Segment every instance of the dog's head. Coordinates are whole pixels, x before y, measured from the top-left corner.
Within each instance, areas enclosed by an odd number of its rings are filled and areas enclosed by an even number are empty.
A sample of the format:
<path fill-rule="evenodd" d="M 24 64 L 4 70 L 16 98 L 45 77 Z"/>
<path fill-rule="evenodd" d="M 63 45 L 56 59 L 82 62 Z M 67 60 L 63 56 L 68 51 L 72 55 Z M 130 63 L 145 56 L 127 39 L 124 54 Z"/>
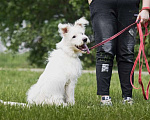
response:
<path fill-rule="evenodd" d="M 75 21 L 74 25 L 70 24 L 61 24 L 61 22 L 58 26 L 59 30 L 59 32 L 62 37 L 63 38 L 61 42 L 62 42 L 65 47 L 67 46 L 68 47 L 76 53 L 80 53 L 78 52 L 82 53 L 89 52 L 89 50 L 86 44 L 90 42 L 89 38 L 85 35 L 85 25 L 89 24 L 89 22 L 83 17 L 79 19 L 80 20 Z"/>

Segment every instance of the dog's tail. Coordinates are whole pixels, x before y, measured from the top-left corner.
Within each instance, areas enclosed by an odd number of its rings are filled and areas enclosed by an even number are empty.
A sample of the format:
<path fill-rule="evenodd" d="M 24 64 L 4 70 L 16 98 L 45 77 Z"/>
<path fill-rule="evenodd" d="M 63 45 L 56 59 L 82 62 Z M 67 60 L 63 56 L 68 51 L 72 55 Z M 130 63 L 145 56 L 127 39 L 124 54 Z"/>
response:
<path fill-rule="evenodd" d="M 18 106 L 29 107 L 29 105 L 25 103 L 21 103 L 17 102 L 6 101 L 0 100 L 0 104 L 1 103 L 5 105 Z"/>

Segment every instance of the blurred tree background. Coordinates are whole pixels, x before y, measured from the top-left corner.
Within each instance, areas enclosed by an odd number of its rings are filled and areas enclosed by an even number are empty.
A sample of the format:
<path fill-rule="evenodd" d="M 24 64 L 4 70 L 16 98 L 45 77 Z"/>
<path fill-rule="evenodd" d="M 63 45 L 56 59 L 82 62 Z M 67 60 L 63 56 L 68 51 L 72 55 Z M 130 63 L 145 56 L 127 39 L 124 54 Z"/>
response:
<path fill-rule="evenodd" d="M 68 22 L 72 23 L 76 20 L 83 16 L 85 16 L 87 20 L 91 21 L 90 20 L 90 16 L 89 7 L 87 0 L 1 0 L 0 5 L 0 33 L 1 39 L 5 46 L 14 53 L 18 52 L 18 50 L 24 48 L 28 48 L 30 49 L 28 59 L 32 65 L 37 65 L 35 66 L 41 67 L 45 66 L 45 62 L 48 56 L 49 51 L 51 51 L 55 48 L 55 44 L 59 42 L 61 39 L 58 32 L 58 27 L 57 27 L 59 23 L 68 23 Z M 83 64 L 84 68 L 95 66 L 95 50 L 92 50 L 92 53 L 88 55 L 86 54 L 81 57 Z M 92 36 L 93 35 L 92 30 L 91 23 L 88 27 L 87 25 L 86 33 L 92 40 Z M 150 55 L 150 45 L 148 39 L 146 42 L 146 54 Z M 136 54 L 138 50 L 138 45 L 135 50 Z M 93 45 L 93 41 L 89 46 Z M 150 62 L 150 57 L 149 60 Z"/>

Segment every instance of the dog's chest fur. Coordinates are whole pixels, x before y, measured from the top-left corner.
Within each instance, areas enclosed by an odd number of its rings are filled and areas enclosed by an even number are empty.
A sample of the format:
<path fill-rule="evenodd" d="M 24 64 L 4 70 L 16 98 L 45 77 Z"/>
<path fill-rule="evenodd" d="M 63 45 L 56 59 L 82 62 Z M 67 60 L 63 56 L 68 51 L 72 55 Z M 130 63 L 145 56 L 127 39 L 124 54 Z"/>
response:
<path fill-rule="evenodd" d="M 49 65 L 47 65 L 48 69 L 51 69 L 49 68 L 54 69 L 52 70 L 56 72 L 57 70 L 58 75 L 61 74 L 63 74 L 63 76 L 67 76 L 65 77 L 72 79 L 70 80 L 75 79 L 77 79 L 81 74 L 82 67 L 80 59 L 78 57 L 74 57 L 67 54 L 62 50 L 60 49 L 56 49 L 58 50 L 54 50 L 51 54 L 50 56 L 52 56 L 49 59 Z"/>

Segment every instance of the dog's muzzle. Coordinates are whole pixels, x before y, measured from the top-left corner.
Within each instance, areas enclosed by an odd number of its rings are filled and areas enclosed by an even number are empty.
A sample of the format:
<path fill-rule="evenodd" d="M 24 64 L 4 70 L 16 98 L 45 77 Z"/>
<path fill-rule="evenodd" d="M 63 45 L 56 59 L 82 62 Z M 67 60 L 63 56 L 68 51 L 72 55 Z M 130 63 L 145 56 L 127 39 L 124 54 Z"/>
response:
<path fill-rule="evenodd" d="M 88 47 L 85 42 L 84 44 L 80 46 L 76 46 L 76 48 L 78 48 L 80 50 L 84 52 L 87 52 L 89 55 L 90 52 Z M 87 41 L 87 40 L 86 39 L 86 41 Z"/>

